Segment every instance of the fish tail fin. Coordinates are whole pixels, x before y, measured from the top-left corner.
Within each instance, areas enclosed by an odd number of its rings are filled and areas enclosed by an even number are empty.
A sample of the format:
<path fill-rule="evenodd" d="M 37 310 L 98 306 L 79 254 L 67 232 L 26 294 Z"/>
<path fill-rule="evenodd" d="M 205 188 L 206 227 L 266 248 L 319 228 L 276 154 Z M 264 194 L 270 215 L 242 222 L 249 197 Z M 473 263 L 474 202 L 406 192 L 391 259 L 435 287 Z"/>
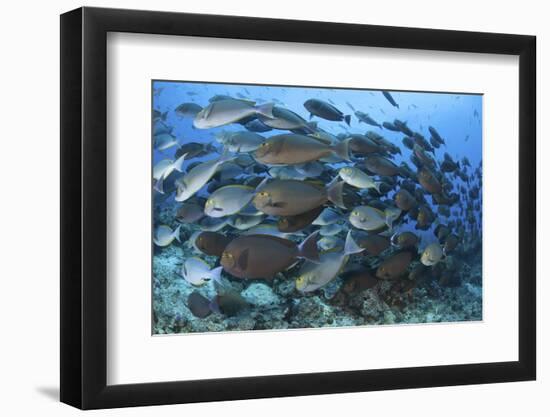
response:
<path fill-rule="evenodd" d="M 390 238 L 390 242 L 392 246 L 398 247 L 398 246 L 395 242 L 395 237 L 397 236 L 398 232 L 395 232 Z"/>
<path fill-rule="evenodd" d="M 344 118 L 345 123 L 349 126 L 350 126 L 351 119 L 351 115 L 345 115 Z"/>
<path fill-rule="evenodd" d="M 266 103 L 256 106 L 256 112 L 268 118 L 273 119 L 275 118 L 273 114 L 273 112 L 274 104 L 270 102 L 271 103 Z"/>
<path fill-rule="evenodd" d="M 222 284 L 221 278 L 222 280 L 221 273 L 224 267 L 220 266 L 215 268 L 210 271 L 210 277 L 213 281 L 219 283 L 217 284 Z"/>
<path fill-rule="evenodd" d="M 164 189 L 164 175 L 161 175 L 161 176 L 156 182 L 153 189 L 161 194 L 165 194 Z"/>
<path fill-rule="evenodd" d="M 182 166 L 185 159 L 188 154 L 189 153 L 185 153 L 179 157 L 173 164 L 173 169 L 179 172 L 182 172 Z"/>
<path fill-rule="evenodd" d="M 163 112 L 165 113 L 161 113 L 161 120 L 164 121 L 166 120 L 168 113 L 168 111 Z"/>
<path fill-rule="evenodd" d="M 365 248 L 362 248 L 356 243 L 351 234 L 351 231 L 348 231 L 344 247 L 344 253 L 346 256 L 362 252 Z"/>
<path fill-rule="evenodd" d="M 181 243 L 180 233 L 181 225 L 178 225 L 176 229 L 174 231 L 174 236 L 177 241 Z"/>
<path fill-rule="evenodd" d="M 346 161 L 351 161 L 349 146 L 349 144 L 351 140 L 351 138 L 349 138 L 344 140 L 337 143 L 333 148 L 333 152 L 339 157 Z"/>
<path fill-rule="evenodd" d="M 336 176 L 335 179 L 328 185 L 327 190 L 327 199 L 337 206 L 341 208 L 346 209 L 343 198 L 344 181 L 338 181 Z"/>
<path fill-rule="evenodd" d="M 382 194 L 380 190 L 381 185 L 384 183 L 379 181 L 378 182 L 374 182 L 374 187 L 379 194 Z"/>
<path fill-rule="evenodd" d="M 317 241 L 319 236 L 319 232 L 317 231 L 310 235 L 300 244 L 298 248 L 300 257 L 310 260 L 314 262 L 319 262 L 319 251 L 317 245 Z"/>

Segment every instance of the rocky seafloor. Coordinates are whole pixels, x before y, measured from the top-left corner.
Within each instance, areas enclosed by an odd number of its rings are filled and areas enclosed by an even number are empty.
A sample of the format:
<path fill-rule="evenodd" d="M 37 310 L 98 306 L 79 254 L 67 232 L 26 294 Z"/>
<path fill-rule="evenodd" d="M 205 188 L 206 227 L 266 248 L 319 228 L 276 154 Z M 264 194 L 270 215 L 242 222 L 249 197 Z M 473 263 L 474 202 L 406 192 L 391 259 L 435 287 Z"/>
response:
<path fill-rule="evenodd" d="M 287 329 L 444 322 L 482 321 L 481 253 L 479 245 L 470 246 L 468 251 L 462 250 L 444 260 L 446 270 L 451 269 L 455 271 L 451 280 L 433 273 L 423 277 L 419 283 L 406 278 L 392 281 L 380 280 L 371 288 L 351 293 L 344 291 L 343 278 L 338 278 L 325 287 L 312 293 L 303 294 L 296 290 L 292 272 L 269 281 L 230 279 L 224 274 L 224 282 L 238 292 L 251 306 L 232 318 L 216 313 L 204 318 L 196 318 L 187 307 L 187 297 L 196 290 L 209 299 L 213 298 L 216 294 L 212 281 L 197 289 L 181 277 L 181 266 L 184 259 L 190 256 L 199 256 L 214 266 L 218 259 L 196 254 L 185 239 L 189 238 L 194 230 L 192 226 L 186 225 L 182 230 L 182 244 L 174 244 L 165 248 L 156 248 L 153 260 L 153 334 L 164 334 L 229 331 Z"/>

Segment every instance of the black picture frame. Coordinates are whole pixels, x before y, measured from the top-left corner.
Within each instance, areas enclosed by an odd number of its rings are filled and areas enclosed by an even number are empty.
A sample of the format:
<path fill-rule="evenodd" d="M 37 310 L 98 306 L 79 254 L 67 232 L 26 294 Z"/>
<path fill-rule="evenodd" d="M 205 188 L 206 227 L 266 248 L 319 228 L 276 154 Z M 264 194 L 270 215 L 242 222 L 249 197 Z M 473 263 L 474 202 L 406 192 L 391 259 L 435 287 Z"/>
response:
<path fill-rule="evenodd" d="M 536 217 L 536 38 L 532 36 L 303 21 L 146 11 L 92 8 L 84 7 L 61 15 L 61 355 L 61 401 L 82 409 L 105 408 L 351 392 L 534 380 L 536 376 Z M 265 376 L 107 386 L 106 240 L 107 236 L 107 180 L 106 41 L 108 32 L 120 32 L 311 43 L 514 55 L 519 56 L 519 272 L 519 361 L 505 362 Z"/>

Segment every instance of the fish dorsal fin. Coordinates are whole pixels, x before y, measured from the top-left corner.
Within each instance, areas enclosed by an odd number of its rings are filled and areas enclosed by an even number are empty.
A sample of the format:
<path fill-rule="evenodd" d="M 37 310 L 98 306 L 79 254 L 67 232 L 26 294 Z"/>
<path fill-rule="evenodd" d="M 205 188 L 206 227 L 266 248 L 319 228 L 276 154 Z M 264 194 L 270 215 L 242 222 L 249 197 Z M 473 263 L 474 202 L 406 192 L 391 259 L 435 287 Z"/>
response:
<path fill-rule="evenodd" d="M 246 270 L 248 265 L 249 250 L 248 248 L 241 252 L 241 253 L 238 260 L 238 265 L 240 269 L 244 271 Z"/>

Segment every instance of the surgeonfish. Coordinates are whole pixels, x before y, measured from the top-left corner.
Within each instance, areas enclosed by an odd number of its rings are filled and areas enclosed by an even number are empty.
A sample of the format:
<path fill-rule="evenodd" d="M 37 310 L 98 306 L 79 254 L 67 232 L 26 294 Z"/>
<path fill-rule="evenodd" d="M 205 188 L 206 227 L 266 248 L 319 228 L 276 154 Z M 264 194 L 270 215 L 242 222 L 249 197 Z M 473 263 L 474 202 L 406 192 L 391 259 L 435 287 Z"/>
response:
<path fill-rule="evenodd" d="M 161 225 L 156 228 L 154 232 L 153 241 L 156 245 L 161 247 L 165 247 L 171 244 L 174 239 L 180 242 L 180 233 L 181 225 L 178 225 L 174 231 L 169 226 L 165 225 Z"/>
<path fill-rule="evenodd" d="M 201 286 L 211 280 L 220 281 L 221 277 L 220 275 L 223 268 L 222 267 L 218 267 L 211 269 L 209 265 L 202 259 L 195 257 L 191 257 L 186 259 L 182 266 L 181 275 L 187 282 L 195 286 Z"/>
<path fill-rule="evenodd" d="M 318 263 L 310 262 L 306 262 L 300 269 L 298 278 L 296 280 L 296 289 L 301 292 L 309 292 L 314 291 L 326 285 L 336 277 L 341 272 L 347 261 L 350 255 L 362 252 L 364 249 L 359 246 L 353 239 L 350 232 L 348 231 L 343 252 L 339 253 L 335 253 L 331 252 L 322 254 Z"/>

